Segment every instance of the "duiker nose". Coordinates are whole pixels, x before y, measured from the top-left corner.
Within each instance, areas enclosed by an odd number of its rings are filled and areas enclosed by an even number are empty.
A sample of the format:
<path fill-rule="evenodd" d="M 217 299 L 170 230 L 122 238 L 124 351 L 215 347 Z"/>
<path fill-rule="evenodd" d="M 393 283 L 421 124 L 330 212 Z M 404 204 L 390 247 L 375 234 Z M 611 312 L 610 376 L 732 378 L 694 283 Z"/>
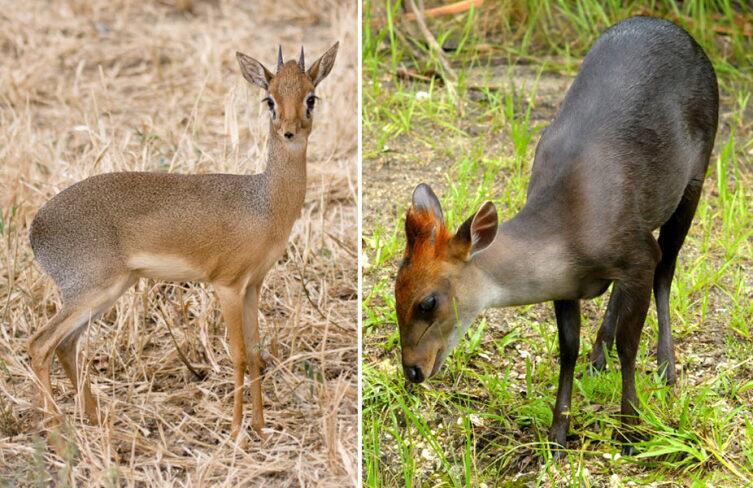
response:
<path fill-rule="evenodd" d="M 404 374 L 407 379 L 412 383 L 420 383 L 424 381 L 424 376 L 420 368 L 416 366 L 404 366 Z"/>
<path fill-rule="evenodd" d="M 285 138 L 290 139 L 292 139 L 294 137 L 294 133 L 289 131 L 286 131 L 284 134 Z"/>

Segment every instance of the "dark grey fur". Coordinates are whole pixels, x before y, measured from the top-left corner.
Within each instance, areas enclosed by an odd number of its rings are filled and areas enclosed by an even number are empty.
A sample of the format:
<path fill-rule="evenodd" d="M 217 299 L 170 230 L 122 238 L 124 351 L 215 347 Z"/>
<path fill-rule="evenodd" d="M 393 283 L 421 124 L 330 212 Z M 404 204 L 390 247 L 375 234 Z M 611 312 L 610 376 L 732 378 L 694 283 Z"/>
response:
<path fill-rule="evenodd" d="M 675 382 L 675 366 L 668 311 L 669 295 L 676 259 L 695 212 L 715 138 L 718 116 L 718 87 L 713 67 L 699 45 L 681 28 L 668 21 L 640 16 L 623 21 L 604 32 L 588 53 L 554 121 L 545 131 L 537 148 L 525 208 L 510 221 L 500 225 L 499 236 L 521 242 L 556 242 L 565 250 L 562 259 L 567 262 L 567 285 L 544 296 L 554 300 L 560 340 L 561 372 L 550 440 L 564 446 L 569 423 L 569 409 L 574 367 L 578 353 L 580 321 L 578 300 L 598 296 L 614 283 L 607 313 L 591 355 L 595 367 L 604 367 L 604 349 L 610 347 L 616 335 L 618 353 L 622 369 L 623 395 L 621 414 L 626 424 L 636 423 L 635 358 L 653 287 L 656 297 L 659 320 L 658 363 L 668 382 Z M 501 243 L 482 252 L 476 261 L 500 283 L 509 273 Z M 658 243 L 651 234 L 656 228 L 661 228 Z"/>

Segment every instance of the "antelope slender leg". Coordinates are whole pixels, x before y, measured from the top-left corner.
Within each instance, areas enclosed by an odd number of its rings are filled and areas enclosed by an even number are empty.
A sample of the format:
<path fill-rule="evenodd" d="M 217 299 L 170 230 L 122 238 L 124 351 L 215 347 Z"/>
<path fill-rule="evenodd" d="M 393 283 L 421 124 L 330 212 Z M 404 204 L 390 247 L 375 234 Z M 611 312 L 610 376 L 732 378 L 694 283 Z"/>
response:
<path fill-rule="evenodd" d="M 687 188 L 679 205 L 671 217 L 661 228 L 658 243 L 662 252 L 662 257 L 655 271 L 653 286 L 657 310 L 658 322 L 658 333 L 657 362 L 659 370 L 667 384 L 674 384 L 676 380 L 675 357 L 669 315 L 669 307 L 670 291 L 678 255 L 691 224 L 697 206 L 701 191 L 701 184 L 691 184 Z"/>
<path fill-rule="evenodd" d="M 560 350 L 560 371 L 557 397 L 553 413 L 553 422 L 549 434 L 549 440 L 560 448 L 564 448 L 566 444 L 566 438 L 570 422 L 570 413 L 571 397 L 575 367 L 577 360 L 579 348 L 580 324 L 580 304 L 578 300 L 570 301 L 555 301 L 554 306 L 557 324 Z"/>
<path fill-rule="evenodd" d="M 75 344 L 77 338 L 88 324 L 99 316 L 102 312 L 110 307 L 125 290 L 133 284 L 134 278 L 129 274 L 123 274 L 110 281 L 108 285 L 92 289 L 73 298 L 69 297 L 60 312 L 44 327 L 35 333 L 29 342 L 29 350 L 32 368 L 39 379 L 42 388 L 41 395 L 42 410 L 46 415 L 55 412 L 59 412 L 53 398 L 50 377 L 50 371 L 54 352 L 63 344 L 64 349 L 62 353 L 64 357 L 63 365 L 69 377 L 74 373 L 72 366 L 75 362 L 75 356 L 71 364 L 70 353 L 65 349 L 69 342 Z M 89 410 L 96 405 L 93 396 L 89 390 L 90 401 L 84 403 L 90 405 Z M 74 386 L 78 383 L 72 379 Z M 87 384 L 85 391 L 89 389 Z"/>
<path fill-rule="evenodd" d="M 246 351 L 243 336 L 243 295 L 241 290 L 216 286 L 217 291 L 225 320 L 227 324 L 231 356 L 234 368 L 234 393 L 233 416 L 231 427 L 231 437 L 235 438 L 239 434 L 243 413 L 243 392 L 246 363 Z"/>
<path fill-rule="evenodd" d="M 621 413 L 622 431 L 620 435 L 622 440 L 631 443 L 637 439 L 634 427 L 639 423 L 637 412 L 638 401 L 635 384 L 635 364 L 642 330 L 651 298 L 652 281 L 654 265 L 646 265 L 629 277 L 617 283 L 622 289 L 623 297 L 621 304 L 616 334 L 616 345 L 621 366 L 622 384 L 622 394 Z M 659 248 L 652 236 L 651 239 L 655 248 L 654 263 L 659 260 Z M 623 453 L 632 454 L 633 450 L 632 446 L 626 444 L 623 448 Z"/>
<path fill-rule="evenodd" d="M 83 403 L 84 411 L 90 424 L 94 425 L 98 424 L 97 406 L 96 401 L 91 391 L 89 379 L 84 375 L 79 386 L 78 367 L 78 350 L 77 348 L 80 332 L 62 342 L 57 348 L 56 353 L 61 364 L 65 372 L 77 393 L 81 392 L 83 396 Z"/>
<path fill-rule="evenodd" d="M 610 297 L 603 321 L 599 329 L 590 354 L 591 367 L 595 370 L 600 371 L 604 369 L 606 365 L 606 353 L 612 350 L 614 343 L 618 311 L 621 305 L 621 295 L 619 287 L 613 284 Z"/>
<path fill-rule="evenodd" d="M 245 310 L 243 327 L 244 327 L 243 333 L 246 350 L 250 381 L 250 387 L 253 411 L 252 426 L 260 436 L 264 424 L 263 409 L 263 402 L 261 380 L 261 367 L 262 367 L 260 335 L 258 325 L 258 304 L 261 285 L 258 286 L 249 286 L 246 292 L 245 299 Z"/>

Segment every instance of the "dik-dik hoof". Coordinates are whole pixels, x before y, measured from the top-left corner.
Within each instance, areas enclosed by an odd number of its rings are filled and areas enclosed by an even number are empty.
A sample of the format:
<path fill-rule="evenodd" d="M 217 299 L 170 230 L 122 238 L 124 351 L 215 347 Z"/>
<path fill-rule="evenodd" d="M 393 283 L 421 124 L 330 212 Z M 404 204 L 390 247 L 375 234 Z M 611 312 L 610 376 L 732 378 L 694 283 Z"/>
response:
<path fill-rule="evenodd" d="M 267 351 L 262 351 L 259 355 L 260 366 L 260 370 L 261 374 L 266 374 L 269 368 L 273 361 L 272 355 Z"/>
<path fill-rule="evenodd" d="M 256 426 L 257 425 L 252 425 L 252 427 L 254 431 L 261 441 L 263 443 L 264 443 L 270 438 L 270 434 L 264 431 L 263 427 L 263 423 L 262 425 Z"/>
<path fill-rule="evenodd" d="M 100 424 L 98 416 L 96 412 L 95 413 L 87 414 L 86 419 L 87 419 L 87 423 L 92 426 L 100 426 Z"/>
<path fill-rule="evenodd" d="M 76 447 L 75 442 L 67 440 L 61 432 L 60 427 L 50 431 L 47 437 L 48 443 L 51 449 L 60 457 L 64 459 L 70 458 L 72 453 L 75 452 Z"/>

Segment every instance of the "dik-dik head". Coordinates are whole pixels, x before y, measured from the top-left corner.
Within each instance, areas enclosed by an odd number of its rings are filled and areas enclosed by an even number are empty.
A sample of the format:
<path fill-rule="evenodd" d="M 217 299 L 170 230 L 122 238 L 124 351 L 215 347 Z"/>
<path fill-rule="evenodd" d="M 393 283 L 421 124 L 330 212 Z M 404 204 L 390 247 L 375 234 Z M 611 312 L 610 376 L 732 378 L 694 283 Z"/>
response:
<path fill-rule="evenodd" d="M 402 349 L 402 362 L 405 376 L 410 382 L 418 383 L 436 374 L 451 351 L 462 337 L 480 309 L 479 295 L 485 292 L 478 288 L 484 284 L 478 282 L 479 270 L 471 261 L 474 255 L 491 244 L 497 233 L 497 214 L 495 206 L 487 201 L 477 213 L 462 224 L 454 235 L 446 228 L 440 203 L 431 188 L 423 183 L 414 189 L 412 204 L 406 214 L 405 227 L 407 241 L 403 260 L 398 272 L 395 287 L 396 309 Z"/>
<path fill-rule="evenodd" d="M 268 106 L 274 130 L 282 140 L 292 143 L 296 143 L 309 137 L 312 127 L 313 114 L 316 102 L 315 88 L 331 72 L 340 42 L 336 43 L 307 69 L 305 65 L 304 52 L 302 47 L 298 61 L 290 60 L 284 63 L 281 46 L 278 51 L 278 63 L 274 74 L 258 61 L 240 52 L 236 54 L 243 76 L 248 82 L 265 90 L 266 96 L 262 101 Z"/>

